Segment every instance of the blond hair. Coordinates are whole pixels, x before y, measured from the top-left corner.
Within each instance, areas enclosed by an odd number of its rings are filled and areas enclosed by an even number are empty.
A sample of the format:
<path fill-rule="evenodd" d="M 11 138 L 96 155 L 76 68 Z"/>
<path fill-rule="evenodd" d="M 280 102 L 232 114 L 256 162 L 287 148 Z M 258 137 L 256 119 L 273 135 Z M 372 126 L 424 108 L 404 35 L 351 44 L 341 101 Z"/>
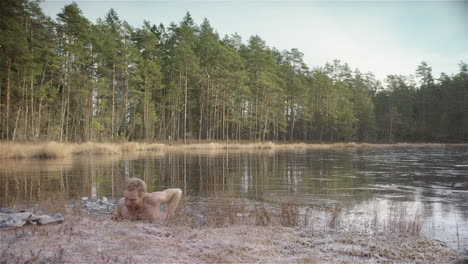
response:
<path fill-rule="evenodd" d="M 138 191 L 140 197 L 143 197 L 144 193 L 148 192 L 147 191 L 147 187 L 146 183 L 142 180 L 138 178 L 132 177 L 133 178 L 129 178 L 126 182 L 124 189 L 125 190 L 131 191 L 136 190 Z"/>

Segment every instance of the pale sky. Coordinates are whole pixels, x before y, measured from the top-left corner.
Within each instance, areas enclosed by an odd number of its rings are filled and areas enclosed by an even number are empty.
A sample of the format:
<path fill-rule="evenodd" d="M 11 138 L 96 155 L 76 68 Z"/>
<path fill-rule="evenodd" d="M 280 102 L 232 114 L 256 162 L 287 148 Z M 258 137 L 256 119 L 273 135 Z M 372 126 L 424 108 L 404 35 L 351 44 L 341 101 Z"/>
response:
<path fill-rule="evenodd" d="M 373 72 L 379 80 L 383 80 L 389 74 L 409 75 L 414 73 L 421 61 L 425 61 L 432 67 L 434 76 L 439 78 L 441 71 L 450 75 L 457 72 L 460 60 L 468 64 L 468 0 L 458 1 L 409 1 L 399 0 L 387 1 L 377 0 L 361 1 L 341 0 L 337 1 L 311 0 L 278 0 L 268 1 L 226 0 L 222 1 L 208 0 L 192 1 L 170 0 L 111 0 L 91 1 L 75 0 L 85 16 L 94 24 L 98 18 L 103 18 L 110 8 L 114 8 L 121 19 L 136 27 L 140 27 L 145 19 L 156 25 L 163 23 L 166 27 L 172 22 L 179 23 L 188 11 L 198 26 L 206 17 L 221 37 L 238 32 L 245 44 L 251 35 L 259 35 L 269 47 L 274 47 L 280 50 L 299 49 L 304 55 L 304 61 L 311 69 L 337 59 L 349 64 L 352 69 L 357 68 L 362 72 Z M 73 1 L 61 0 L 45 0 L 41 5 L 45 14 L 55 19 L 64 6 Z"/>

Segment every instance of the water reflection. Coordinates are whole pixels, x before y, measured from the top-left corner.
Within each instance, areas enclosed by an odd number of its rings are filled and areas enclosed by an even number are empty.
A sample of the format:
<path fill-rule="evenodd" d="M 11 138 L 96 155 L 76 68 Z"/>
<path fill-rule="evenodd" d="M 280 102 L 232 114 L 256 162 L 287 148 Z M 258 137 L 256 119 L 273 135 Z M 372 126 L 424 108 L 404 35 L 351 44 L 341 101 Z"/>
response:
<path fill-rule="evenodd" d="M 375 200 L 423 203 L 430 219 L 436 219 L 437 222 L 468 226 L 468 147 L 411 147 L 332 150 L 272 151 L 271 150 L 247 151 L 219 151 L 214 152 L 192 151 L 153 154 L 149 153 L 129 156 L 103 156 L 83 157 L 61 160 L 0 160 L 0 206 L 7 206 L 11 203 L 27 203 L 45 199 L 57 193 L 65 193 L 69 199 L 79 199 L 83 197 L 100 198 L 104 197 L 117 199 L 120 195 L 126 177 L 139 177 L 148 183 L 149 191 L 156 191 L 169 187 L 178 187 L 183 189 L 187 197 L 213 197 L 228 193 L 250 199 L 259 199 L 269 202 L 274 202 L 292 197 L 305 204 L 321 206 L 340 203 L 347 208 L 357 208 Z"/>

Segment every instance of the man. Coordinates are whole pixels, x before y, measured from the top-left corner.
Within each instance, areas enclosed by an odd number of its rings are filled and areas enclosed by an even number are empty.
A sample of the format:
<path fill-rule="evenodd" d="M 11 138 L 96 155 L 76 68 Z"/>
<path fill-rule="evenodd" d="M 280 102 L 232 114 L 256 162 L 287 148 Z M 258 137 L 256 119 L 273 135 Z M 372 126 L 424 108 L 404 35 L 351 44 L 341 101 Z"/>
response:
<path fill-rule="evenodd" d="M 123 195 L 124 197 L 119 200 L 117 209 L 112 219 L 144 220 L 157 221 L 169 219 L 173 216 L 181 197 L 182 193 L 181 189 L 175 188 L 157 192 L 147 193 L 147 186 L 145 182 L 137 178 L 128 179 L 124 188 Z M 160 210 L 160 205 L 166 203 L 168 204 L 166 214 L 162 214 Z"/>

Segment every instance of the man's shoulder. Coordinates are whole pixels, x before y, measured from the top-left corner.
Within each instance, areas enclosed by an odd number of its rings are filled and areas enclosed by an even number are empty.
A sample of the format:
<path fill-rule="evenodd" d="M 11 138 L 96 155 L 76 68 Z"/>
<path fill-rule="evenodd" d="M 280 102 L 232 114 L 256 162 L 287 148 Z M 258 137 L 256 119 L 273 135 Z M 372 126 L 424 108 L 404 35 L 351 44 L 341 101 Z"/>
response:
<path fill-rule="evenodd" d="M 125 203 L 125 198 L 123 197 L 119 199 L 117 203 L 118 206 L 123 206 Z"/>
<path fill-rule="evenodd" d="M 145 202 L 151 204 L 156 204 L 161 203 L 161 202 L 163 198 L 164 193 L 160 192 L 150 192 L 152 193 L 147 193 L 145 197 Z"/>

